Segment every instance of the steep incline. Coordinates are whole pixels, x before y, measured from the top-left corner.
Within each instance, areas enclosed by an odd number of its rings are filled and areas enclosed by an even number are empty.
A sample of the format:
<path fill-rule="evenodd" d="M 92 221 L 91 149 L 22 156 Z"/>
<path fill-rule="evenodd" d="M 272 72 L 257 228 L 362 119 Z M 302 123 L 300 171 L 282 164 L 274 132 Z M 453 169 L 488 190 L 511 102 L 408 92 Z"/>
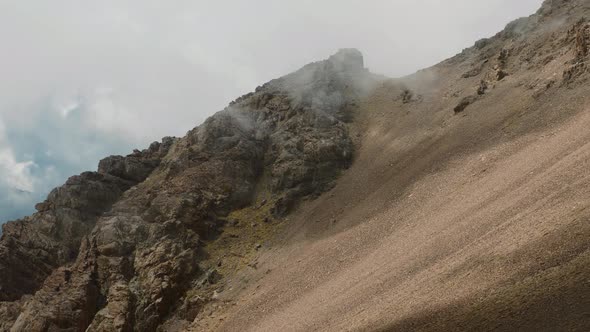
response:
<path fill-rule="evenodd" d="M 71 178 L 64 186 L 53 191 L 34 215 L 5 225 L 0 246 L 0 330 L 23 331 L 373 331 L 590 331 L 590 108 L 590 0 L 547 0 L 536 14 L 509 24 L 504 31 L 427 70 L 396 80 L 380 78 L 364 70 L 361 52 L 349 49 L 269 83 L 240 98 L 182 138 L 167 138 L 127 157 L 110 157 L 100 162 L 98 171 Z"/>
<path fill-rule="evenodd" d="M 590 92 L 588 62 L 590 1 L 547 1 L 536 15 L 511 23 L 503 32 L 434 67 L 400 80 L 385 81 L 372 95 L 362 101 L 357 117 L 362 140 L 352 167 L 340 178 L 336 187 L 318 200 L 305 203 L 293 216 L 282 237 L 259 257 L 257 267 L 238 277 L 252 280 L 252 285 L 238 292 L 231 282 L 218 301 L 237 304 L 194 323 L 194 330 L 251 331 L 590 331 Z"/>

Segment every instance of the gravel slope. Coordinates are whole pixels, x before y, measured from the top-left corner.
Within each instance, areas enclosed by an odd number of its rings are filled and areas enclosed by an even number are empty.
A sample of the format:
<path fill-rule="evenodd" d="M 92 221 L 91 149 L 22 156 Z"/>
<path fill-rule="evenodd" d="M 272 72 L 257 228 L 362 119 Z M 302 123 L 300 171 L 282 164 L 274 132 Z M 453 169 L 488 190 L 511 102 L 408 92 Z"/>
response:
<path fill-rule="evenodd" d="M 492 39 L 434 67 L 400 80 L 387 80 L 360 106 L 355 123 L 359 148 L 353 165 L 343 176 L 333 190 L 316 200 L 305 203 L 289 220 L 284 230 L 258 259 L 257 268 L 239 272 L 234 279 L 251 280 L 249 287 L 232 290 L 231 283 L 221 299 L 235 304 L 195 323 L 194 330 L 256 331 L 590 331 L 590 88 L 586 69 L 570 77 L 568 73 L 587 61 L 587 55 L 580 58 L 580 17 L 589 14 L 590 1 L 547 1 L 539 12 L 527 20 L 517 22 Z M 475 96 L 474 103 L 456 115 L 452 110 L 466 96 Z M 487 80 L 485 94 L 477 95 L 482 80 Z M 498 80 L 498 69 L 509 74 Z M 477 75 L 466 74 L 475 67 Z"/>

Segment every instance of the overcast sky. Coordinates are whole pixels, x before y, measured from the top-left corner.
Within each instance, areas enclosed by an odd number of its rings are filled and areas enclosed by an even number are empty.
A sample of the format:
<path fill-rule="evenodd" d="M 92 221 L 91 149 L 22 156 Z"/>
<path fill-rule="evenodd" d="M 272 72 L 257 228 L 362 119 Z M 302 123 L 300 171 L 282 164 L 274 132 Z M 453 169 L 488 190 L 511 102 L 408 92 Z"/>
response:
<path fill-rule="evenodd" d="M 258 85 L 292 71 L 309 62 L 323 59 L 342 47 L 356 47 L 364 53 L 366 65 L 374 72 L 391 76 L 401 76 L 432 65 L 469 47 L 478 39 L 495 34 L 513 19 L 531 14 L 540 6 L 542 0 L 376 0 L 370 1 L 334 0 L 170 1 L 126 0 L 68 1 L 0 0 L 0 222 L 30 213 L 35 202 L 42 200 L 51 188 L 61 184 L 69 176 L 85 170 L 95 170 L 98 160 L 110 154 L 125 154 L 168 135 L 180 136 L 237 97 L 252 90 Z"/>

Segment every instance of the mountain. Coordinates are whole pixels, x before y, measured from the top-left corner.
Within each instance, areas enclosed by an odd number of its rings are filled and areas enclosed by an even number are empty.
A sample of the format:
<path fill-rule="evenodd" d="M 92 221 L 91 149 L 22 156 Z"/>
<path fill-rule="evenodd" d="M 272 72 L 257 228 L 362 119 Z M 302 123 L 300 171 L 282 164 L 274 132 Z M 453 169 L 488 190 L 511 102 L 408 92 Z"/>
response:
<path fill-rule="evenodd" d="M 331 331 L 354 330 L 401 331 L 590 331 L 590 192 L 588 168 L 590 161 L 590 69 L 590 0 L 547 0 L 536 14 L 510 23 L 502 32 L 437 65 L 404 78 L 388 79 L 365 70 L 360 51 L 343 49 L 330 58 L 258 87 L 180 138 L 169 137 L 124 157 L 114 155 L 101 161 L 96 172 L 82 173 L 53 191 L 32 216 L 4 224 L 0 246 L 0 331 Z"/>

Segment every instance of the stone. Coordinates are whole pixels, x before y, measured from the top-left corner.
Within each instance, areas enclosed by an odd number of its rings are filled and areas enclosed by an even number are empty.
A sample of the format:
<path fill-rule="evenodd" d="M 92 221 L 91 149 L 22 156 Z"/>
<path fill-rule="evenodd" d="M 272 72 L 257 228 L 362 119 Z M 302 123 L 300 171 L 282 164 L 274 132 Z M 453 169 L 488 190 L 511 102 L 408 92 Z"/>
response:
<path fill-rule="evenodd" d="M 466 108 L 477 100 L 477 97 L 475 96 L 466 96 L 468 97 L 464 97 L 454 109 L 454 113 L 457 114 L 463 112 Z"/>

